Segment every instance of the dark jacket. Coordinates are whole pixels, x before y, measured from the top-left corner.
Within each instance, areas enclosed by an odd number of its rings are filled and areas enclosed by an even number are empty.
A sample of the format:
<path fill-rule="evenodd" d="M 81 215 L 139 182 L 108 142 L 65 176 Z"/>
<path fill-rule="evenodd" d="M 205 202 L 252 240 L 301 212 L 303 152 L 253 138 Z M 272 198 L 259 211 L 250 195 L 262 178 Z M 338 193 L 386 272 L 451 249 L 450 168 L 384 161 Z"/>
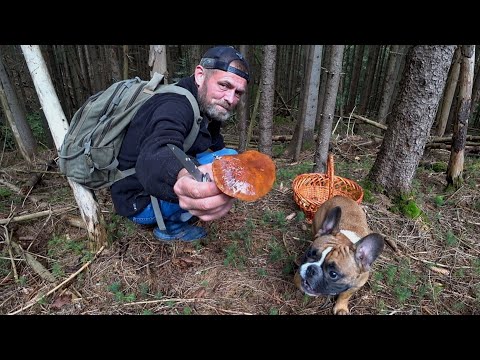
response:
<path fill-rule="evenodd" d="M 178 199 L 173 189 L 178 173 L 183 167 L 173 155 L 170 149 L 164 145 L 170 143 L 183 149 L 183 143 L 193 124 L 193 110 L 187 98 L 183 95 L 166 93 L 155 95 L 140 108 L 127 129 L 118 158 L 120 170 L 124 170 L 135 166 L 136 173 L 111 185 L 112 199 L 117 213 L 123 216 L 131 216 L 139 213 L 149 204 L 151 195 L 163 200 L 178 203 Z M 187 154 L 192 156 L 210 149 L 214 151 L 221 149 L 225 146 L 220 130 L 221 123 L 217 121 L 211 121 L 202 113 L 203 120 L 200 126 L 199 134 Z M 187 89 L 197 98 L 198 92 L 193 76 L 179 80 L 177 85 Z"/>

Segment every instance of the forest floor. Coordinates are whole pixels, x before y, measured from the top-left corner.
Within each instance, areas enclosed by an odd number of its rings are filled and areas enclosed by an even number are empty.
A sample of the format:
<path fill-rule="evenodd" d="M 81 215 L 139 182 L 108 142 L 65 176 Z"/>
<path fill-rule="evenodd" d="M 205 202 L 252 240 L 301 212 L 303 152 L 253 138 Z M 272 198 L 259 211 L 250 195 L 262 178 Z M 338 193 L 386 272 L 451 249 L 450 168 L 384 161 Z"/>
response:
<path fill-rule="evenodd" d="M 335 298 L 327 296 L 312 297 L 302 294 L 294 285 L 293 278 L 298 258 L 304 253 L 312 239 L 310 226 L 293 198 L 291 182 L 297 174 L 311 171 L 314 153 L 306 150 L 297 164 L 281 156 L 273 156 L 277 167 L 277 177 L 272 191 L 259 201 L 248 203 L 237 200 L 231 212 L 221 220 L 200 224 L 208 229 L 209 237 L 195 243 L 163 244 L 153 238 L 151 228 L 139 226 L 115 214 L 108 190 L 97 192 L 97 197 L 108 227 L 109 246 L 98 252 L 87 250 L 87 230 L 78 226 L 79 212 L 70 187 L 55 165 L 47 170 L 46 163 L 55 156 L 53 152 L 43 152 L 34 165 L 27 166 L 17 153 L 2 153 L 0 176 L 0 219 L 48 211 L 44 215 L 28 220 L 0 224 L 0 314 L 243 314 L 282 315 L 331 314 Z M 386 196 L 366 190 L 363 205 L 371 229 L 386 236 L 397 249 L 387 246 L 374 264 L 369 281 L 350 299 L 351 314 L 405 315 L 480 314 L 480 158 L 468 155 L 465 160 L 464 183 L 457 191 L 446 190 L 445 170 L 450 152 L 443 150 L 432 150 L 424 155 L 415 177 L 413 202 L 421 209 L 421 215 L 413 219 L 407 216 Z M 372 165 L 380 145 L 367 138 L 351 136 L 333 142 L 336 175 L 346 177 L 362 184 Z M 27 185 L 34 174 L 42 179 L 34 187 Z M 23 191 L 21 196 L 11 184 Z"/>

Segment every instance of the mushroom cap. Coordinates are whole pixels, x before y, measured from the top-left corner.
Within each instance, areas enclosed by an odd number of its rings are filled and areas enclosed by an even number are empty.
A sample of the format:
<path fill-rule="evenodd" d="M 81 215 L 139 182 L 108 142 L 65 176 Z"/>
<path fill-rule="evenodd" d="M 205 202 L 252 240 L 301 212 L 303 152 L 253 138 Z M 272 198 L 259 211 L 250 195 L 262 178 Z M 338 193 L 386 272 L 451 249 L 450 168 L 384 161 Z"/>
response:
<path fill-rule="evenodd" d="M 254 150 L 249 150 L 240 154 L 220 156 L 213 161 L 212 165 L 212 169 L 214 181 L 219 189 L 224 193 L 232 197 L 247 201 L 255 201 L 267 194 L 271 189 L 275 180 L 276 174 L 275 162 L 267 155 Z"/>

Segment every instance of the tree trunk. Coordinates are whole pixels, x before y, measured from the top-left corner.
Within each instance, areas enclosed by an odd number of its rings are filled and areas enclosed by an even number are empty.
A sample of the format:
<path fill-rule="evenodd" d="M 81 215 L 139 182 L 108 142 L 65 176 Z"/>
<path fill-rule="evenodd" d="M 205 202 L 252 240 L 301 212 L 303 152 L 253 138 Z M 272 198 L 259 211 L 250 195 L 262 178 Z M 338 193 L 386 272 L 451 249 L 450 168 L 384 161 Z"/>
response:
<path fill-rule="evenodd" d="M 116 47 L 117 46 L 113 45 L 108 47 L 109 54 L 110 54 L 109 58 L 112 77 L 112 81 L 114 82 L 118 82 L 122 79 L 121 74 Z M 82 66 L 81 65 L 81 70 L 83 74 L 85 72 Z"/>
<path fill-rule="evenodd" d="M 60 148 L 69 126 L 56 94 L 40 49 L 38 45 L 21 45 L 29 71 L 30 71 L 41 105 L 46 117 L 53 136 L 56 147 Z M 107 245 L 107 236 L 105 228 L 105 222 L 91 191 L 80 185 L 70 180 L 67 180 L 72 188 L 83 219 L 86 224 L 88 234 L 90 241 L 88 245 L 90 249 L 97 250 L 102 246 Z"/>
<path fill-rule="evenodd" d="M 259 144 L 259 151 L 272 157 L 272 138 L 273 116 L 273 107 L 275 91 L 275 79 L 276 57 L 276 45 L 265 45 L 264 49 L 264 57 L 261 76 L 262 90 L 260 101 L 259 124 L 260 137 Z"/>
<path fill-rule="evenodd" d="M 407 55 L 406 66 L 398 95 L 391 112 L 387 117 L 387 128 L 382 145 L 375 162 L 369 174 L 370 180 L 384 189 L 387 194 L 394 196 L 409 192 L 414 175 L 424 150 L 446 80 L 454 51 L 456 46 L 431 46 L 421 45 L 412 47 Z"/>
<path fill-rule="evenodd" d="M 248 86 L 238 105 L 236 115 L 238 123 L 239 131 L 239 139 L 238 152 L 244 152 L 249 144 L 246 143 L 247 135 L 247 127 L 249 116 L 249 90 Z M 250 47 L 249 45 L 240 45 L 239 50 L 248 62 L 250 58 L 249 53 Z M 253 82 L 253 79 L 250 81 Z"/>
<path fill-rule="evenodd" d="M 385 124 L 388 111 L 390 107 L 390 103 L 395 86 L 397 73 L 395 72 L 396 66 L 399 56 L 399 45 L 392 45 L 390 49 L 387 68 L 379 109 L 377 119 L 378 123 Z"/>
<path fill-rule="evenodd" d="M 151 69 L 150 73 L 150 77 L 153 77 L 153 74 L 156 72 L 164 75 L 164 80 L 165 84 L 169 84 L 169 75 L 167 72 L 166 48 L 165 45 L 150 45 L 150 48 L 148 64 Z"/>
<path fill-rule="evenodd" d="M 453 60 L 447 81 L 447 85 L 446 86 L 441 104 L 437 113 L 436 122 L 433 133 L 433 135 L 438 136 L 443 136 L 445 132 L 449 115 L 450 113 L 453 100 L 458 81 L 460 70 L 460 61 L 461 47 L 458 47 L 454 54 Z"/>
<path fill-rule="evenodd" d="M 353 67 L 352 78 L 349 85 L 349 95 L 346 110 L 349 114 L 355 108 L 357 96 L 357 91 L 359 83 L 362 68 L 365 45 L 356 45 L 355 52 Z"/>
<path fill-rule="evenodd" d="M 297 143 L 294 159 L 297 162 L 302 148 L 310 148 L 314 143 L 314 132 L 318 98 L 322 53 L 322 45 L 312 45 L 309 56 L 308 67 L 306 79 L 306 100 L 305 119 L 300 124 L 299 139 L 303 139 Z"/>
<path fill-rule="evenodd" d="M 35 154 L 36 145 L 36 141 L 29 126 L 23 109 L 18 102 L 17 96 L 13 88 L 3 63 L 2 54 L 0 51 L 0 103 L 2 106 L 6 119 L 10 126 L 18 149 L 25 160 L 30 163 L 32 162 Z"/>
<path fill-rule="evenodd" d="M 457 188 L 463 183 L 462 173 L 463 174 L 464 157 L 465 145 L 471 106 L 471 102 L 473 83 L 475 45 L 463 45 L 461 48 L 461 59 L 460 82 L 459 102 L 456 113 L 456 120 L 454 124 L 454 128 L 452 140 L 452 146 L 450 158 L 447 170 L 447 183 Z"/>
<path fill-rule="evenodd" d="M 371 96 L 371 91 L 374 77 L 375 66 L 380 46 L 378 45 L 370 45 L 368 51 L 368 58 L 367 65 L 366 74 L 361 96 L 359 108 L 356 112 L 361 115 L 367 115 L 368 103 Z"/>
<path fill-rule="evenodd" d="M 331 58 L 329 62 L 330 66 L 328 70 L 328 77 L 326 87 L 326 93 L 322 118 L 318 131 L 317 146 L 314 158 L 315 163 L 313 168 L 313 172 L 326 173 L 326 164 L 328 153 L 334 115 L 336 101 L 340 79 L 340 74 L 342 67 L 343 54 L 345 46 L 343 45 L 333 45 L 331 51 Z"/>

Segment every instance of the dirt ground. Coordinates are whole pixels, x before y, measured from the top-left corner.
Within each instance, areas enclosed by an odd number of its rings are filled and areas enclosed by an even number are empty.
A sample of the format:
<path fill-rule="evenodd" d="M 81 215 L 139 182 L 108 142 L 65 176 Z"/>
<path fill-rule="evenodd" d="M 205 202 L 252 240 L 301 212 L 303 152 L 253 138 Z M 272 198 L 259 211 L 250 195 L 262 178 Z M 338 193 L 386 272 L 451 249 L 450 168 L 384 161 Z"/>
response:
<path fill-rule="evenodd" d="M 313 151 L 303 153 L 301 161 L 295 164 L 281 156 L 274 158 L 277 168 L 277 178 L 272 191 L 260 200 L 250 203 L 237 200 L 230 214 L 220 220 L 200 224 L 208 229 L 209 238 L 195 243 L 162 244 L 153 238 L 151 228 L 139 226 L 115 215 L 108 190 L 97 192 L 97 197 L 108 228 L 109 246 L 100 252 L 88 251 L 85 230 L 78 226 L 79 212 L 70 187 L 55 165 L 47 168 L 46 163 L 55 156 L 50 152 L 41 153 L 34 166 L 27 166 L 16 153 L 2 153 L 0 176 L 0 219 L 44 212 L 31 220 L 3 222 L 0 228 L 0 314 L 189 314 L 292 315 L 331 314 L 334 297 L 310 297 L 301 293 L 292 282 L 297 260 L 307 248 L 312 238 L 310 227 L 293 198 L 291 183 L 296 174 L 304 172 L 313 162 Z M 381 194 L 369 192 L 362 204 L 371 228 L 387 237 L 396 250 L 388 245 L 374 264 L 369 281 L 350 301 L 350 310 L 353 315 L 367 314 L 390 315 L 479 314 L 480 294 L 480 190 L 479 186 L 480 160 L 474 156 L 466 157 L 463 186 L 455 191 L 445 191 L 445 173 L 433 165 L 448 163 L 449 152 L 436 150 L 425 154 L 414 181 L 415 201 L 423 213 L 414 220 L 397 211 L 391 200 Z M 335 141 L 334 149 L 336 174 L 362 183 L 373 162 L 380 145 L 359 136 Z M 34 174 L 42 179 L 34 186 L 28 186 Z"/>

